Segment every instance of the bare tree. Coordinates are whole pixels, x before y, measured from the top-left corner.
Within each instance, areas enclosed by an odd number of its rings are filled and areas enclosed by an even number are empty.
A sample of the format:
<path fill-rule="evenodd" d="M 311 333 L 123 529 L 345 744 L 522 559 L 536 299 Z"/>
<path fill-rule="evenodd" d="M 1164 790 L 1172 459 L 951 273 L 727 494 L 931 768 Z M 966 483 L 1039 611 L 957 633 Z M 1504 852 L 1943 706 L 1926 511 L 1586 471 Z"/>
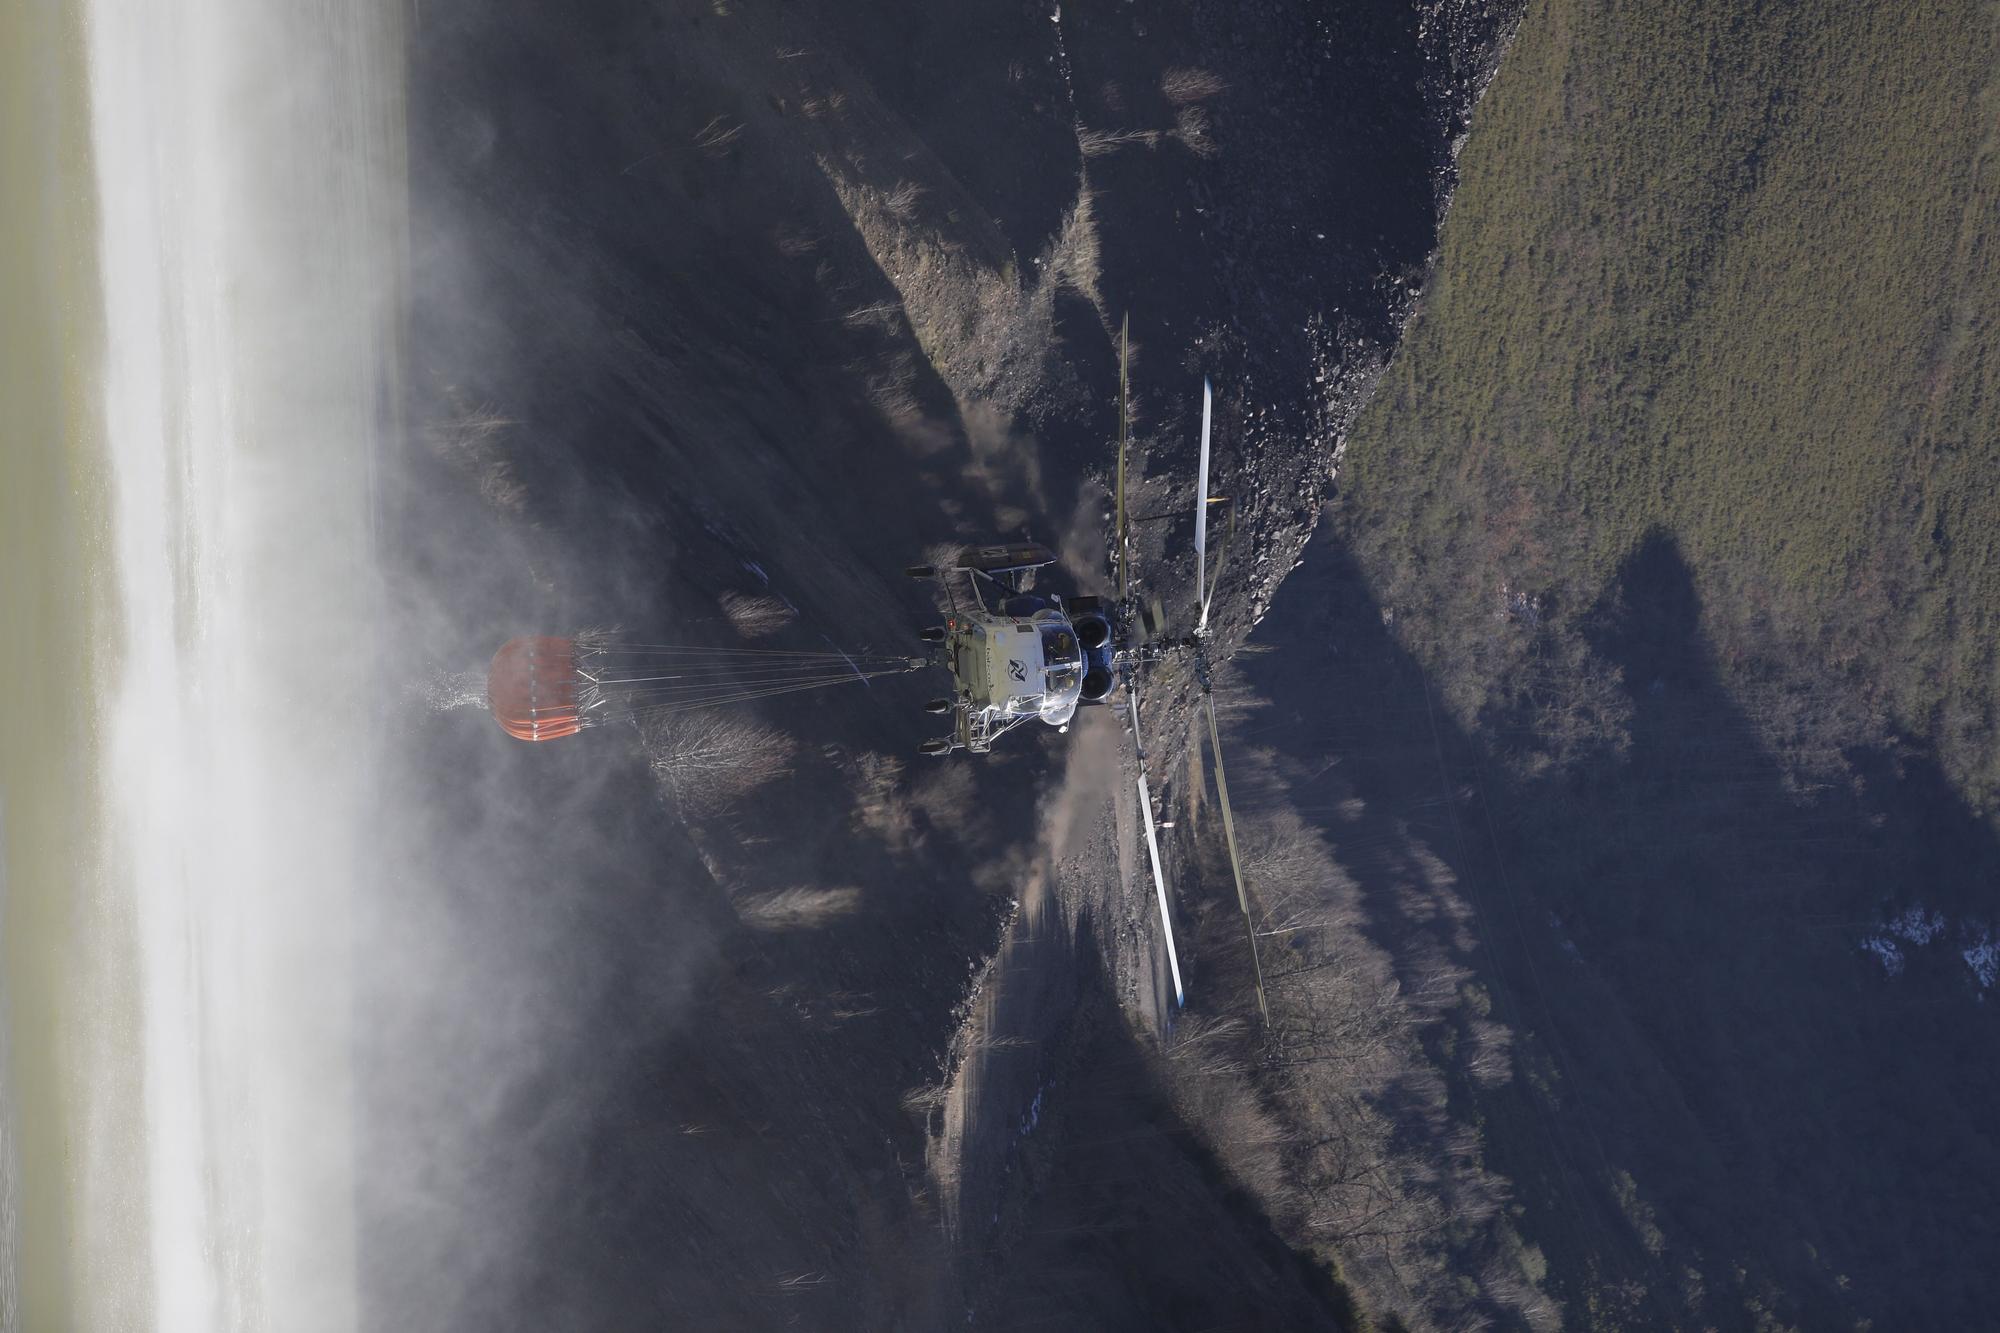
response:
<path fill-rule="evenodd" d="M 797 743 L 789 736 L 742 713 L 708 709 L 649 719 L 641 732 L 651 768 L 663 791 L 689 815 L 711 814 L 789 772 Z"/>
<path fill-rule="evenodd" d="M 1211 987 L 1243 998 L 1222 1011 L 1184 1016 L 1162 1063 L 1178 1108 L 1293 1243 L 1336 1263 L 1364 1308 L 1411 1330 L 1476 1329 L 1510 1317 L 1539 1329 L 1559 1325 L 1561 1311 L 1541 1290 L 1546 1268 L 1508 1229 L 1506 1181 L 1483 1169 L 1479 1129 L 1456 1118 L 1450 1093 L 1460 1079 L 1490 1087 L 1512 1078 L 1514 1033 L 1496 1021 L 1464 958 L 1463 913 L 1451 868 L 1419 855 L 1403 858 L 1407 882 L 1374 885 L 1373 892 L 1418 923 L 1394 954 L 1355 926 L 1380 919 L 1339 857 L 1340 821 L 1317 828 L 1299 813 L 1278 757 L 1253 748 L 1232 759 L 1232 787 L 1241 787 L 1254 814 L 1240 821 L 1244 870 L 1261 934 L 1272 943 L 1265 959 L 1269 1022 L 1251 1022 L 1248 954 L 1234 933 L 1234 898 L 1220 854 L 1212 846 L 1196 860 L 1220 881 L 1209 940 L 1210 969 L 1242 972 Z M 1336 792 L 1330 806 L 1349 822 L 1363 812 Z"/>

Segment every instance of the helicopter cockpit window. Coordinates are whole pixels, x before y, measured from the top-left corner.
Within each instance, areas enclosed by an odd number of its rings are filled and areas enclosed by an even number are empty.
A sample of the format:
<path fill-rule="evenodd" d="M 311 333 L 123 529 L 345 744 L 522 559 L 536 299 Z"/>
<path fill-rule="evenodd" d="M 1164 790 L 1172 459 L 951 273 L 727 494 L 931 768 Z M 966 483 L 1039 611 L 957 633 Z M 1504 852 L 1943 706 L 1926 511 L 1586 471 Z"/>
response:
<path fill-rule="evenodd" d="M 1067 627 L 1053 626 L 1042 629 L 1042 651 L 1045 664 L 1051 668 L 1075 665 L 1080 661 L 1080 650 L 1074 632 Z"/>

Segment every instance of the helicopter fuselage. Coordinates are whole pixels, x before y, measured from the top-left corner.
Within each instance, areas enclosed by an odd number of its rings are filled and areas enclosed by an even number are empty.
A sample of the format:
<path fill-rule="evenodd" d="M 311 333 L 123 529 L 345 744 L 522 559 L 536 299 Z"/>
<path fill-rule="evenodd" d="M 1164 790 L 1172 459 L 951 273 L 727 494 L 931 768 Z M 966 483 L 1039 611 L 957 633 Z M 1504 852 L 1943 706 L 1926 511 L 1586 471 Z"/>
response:
<path fill-rule="evenodd" d="M 1074 625 L 1057 598 L 1014 597 L 1002 616 L 977 612 L 953 616 L 947 627 L 947 650 L 957 692 L 969 709 L 997 714 L 996 720 L 1032 716 L 1051 726 L 1064 727 L 1072 718 L 1081 699 L 1084 664 Z M 1034 608 L 1018 603 L 1040 603 Z"/>
<path fill-rule="evenodd" d="M 926 633 L 941 645 L 936 659 L 953 677 L 952 699 L 934 702 L 932 711 L 950 711 L 954 716 L 953 736 L 926 745 L 929 753 L 947 753 L 954 748 L 984 754 L 1001 734 L 1031 720 L 1066 729 L 1081 703 L 1101 700 L 1112 684 L 1115 653 L 1112 621 L 1097 598 L 1061 596 L 1034 590 L 1034 572 L 1056 559 L 1044 546 L 977 547 L 952 568 L 921 567 L 910 572 L 940 582 L 949 608 L 946 624 Z"/>

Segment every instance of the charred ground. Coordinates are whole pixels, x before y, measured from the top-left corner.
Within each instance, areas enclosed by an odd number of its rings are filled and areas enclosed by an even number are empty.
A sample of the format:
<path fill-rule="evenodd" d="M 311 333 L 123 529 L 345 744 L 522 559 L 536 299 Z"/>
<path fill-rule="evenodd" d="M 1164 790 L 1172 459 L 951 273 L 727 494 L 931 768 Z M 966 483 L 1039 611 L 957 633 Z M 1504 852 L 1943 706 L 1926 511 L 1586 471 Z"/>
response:
<path fill-rule="evenodd" d="M 1188 509 L 1188 389 L 1206 371 L 1221 385 L 1218 484 L 1237 497 L 1239 533 L 1221 603 L 1226 641 L 1246 633 L 1312 531 L 1339 435 L 1385 359 L 1434 242 L 1453 149 L 1506 14 L 1386 3 L 1350 7 L 1186 5 L 1051 12 L 1039 5 L 716 4 L 424 5 L 413 13 L 409 456 L 385 480 L 385 534 L 413 659 L 463 669 L 525 629 L 612 626 L 662 636 L 896 648 L 928 612 L 894 573 L 933 544 L 1027 534 L 1059 542 L 1086 588 L 1102 579 L 1117 313 L 1134 316 L 1142 510 Z M 1308 1224 L 1249 1185 L 1202 1115 L 1261 1095 L 1224 1061 L 1228 1093 L 1191 1098 L 1131 1019 L 1154 963 L 1150 906 L 1118 863 L 1133 847 L 1109 718 L 1095 719 L 1097 761 L 1044 734 L 980 765 L 918 766 L 923 682 L 766 706 L 695 748 L 680 729 L 526 748 L 465 713 L 408 715 L 405 779 L 436 796 L 385 820 L 389 891 L 367 906 L 373 947 L 409 963 L 365 996 L 365 1267 L 374 1321 L 385 1326 L 627 1328 L 642 1320 L 708 1327 L 1340 1327 L 1351 1311 Z M 1188 584 L 1181 518 L 1146 527 L 1150 576 L 1164 595 Z M 1210 914 L 1193 840 L 1178 850 L 1194 912 Z M 1163 703 L 1161 752 L 1177 754 L 1179 706 Z M 989 1027 L 1008 992 L 1020 1034 Z"/>

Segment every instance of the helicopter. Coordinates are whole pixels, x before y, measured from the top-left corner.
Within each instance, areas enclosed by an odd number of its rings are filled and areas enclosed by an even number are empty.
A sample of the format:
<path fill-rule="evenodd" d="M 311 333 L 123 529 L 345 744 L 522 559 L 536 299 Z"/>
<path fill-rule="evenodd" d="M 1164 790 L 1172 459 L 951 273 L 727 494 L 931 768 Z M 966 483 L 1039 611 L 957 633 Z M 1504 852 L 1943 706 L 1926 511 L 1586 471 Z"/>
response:
<path fill-rule="evenodd" d="M 938 584 L 947 619 L 920 631 L 929 656 L 636 642 L 611 632 L 519 636 L 504 643 L 493 658 L 487 680 L 488 707 L 502 731 L 519 742 L 555 742 L 595 728 L 942 668 L 951 678 L 952 693 L 929 701 L 927 712 L 953 717 L 951 734 L 922 742 L 926 755 L 986 754 L 1003 735 L 1034 720 L 1066 731 L 1081 706 L 1109 706 L 1121 694 L 1147 851 L 1177 1003 L 1186 1004 L 1141 729 L 1141 685 L 1146 669 L 1171 658 L 1186 662 L 1201 697 L 1231 870 L 1250 948 L 1260 1012 L 1269 1020 L 1254 927 L 1242 871 L 1212 695 L 1210 611 L 1234 529 L 1234 509 L 1226 497 L 1208 496 L 1213 391 L 1205 378 L 1195 510 L 1196 620 L 1190 634 L 1167 636 L 1161 602 L 1135 595 L 1126 484 L 1130 424 L 1129 317 L 1121 324 L 1114 547 L 1117 593 L 1109 599 L 1037 589 L 1037 576 L 1058 562 L 1049 547 L 1029 541 L 961 549 L 948 564 L 909 567 L 907 575 Z M 1208 510 L 1223 504 L 1229 518 L 1211 577 L 1207 557 Z"/>
<path fill-rule="evenodd" d="M 959 751 L 983 755 L 1006 733 L 1035 720 L 1066 732 L 1080 706 L 1110 703 L 1114 689 L 1122 691 L 1147 850 L 1177 1002 L 1186 1003 L 1141 730 L 1141 681 L 1145 669 L 1170 657 L 1186 660 L 1200 694 L 1231 869 L 1250 950 L 1260 1012 L 1268 1023 L 1268 1010 L 1229 796 L 1212 693 L 1209 615 L 1235 525 L 1229 499 L 1208 495 L 1213 389 L 1204 377 L 1195 514 L 1196 622 L 1190 634 L 1167 637 L 1160 602 L 1140 598 L 1133 592 L 1131 536 L 1126 501 L 1126 466 L 1130 443 L 1129 316 L 1120 324 L 1119 407 L 1113 544 L 1117 593 L 1112 599 L 1036 590 L 1037 575 L 1058 560 L 1048 547 L 1030 542 L 963 549 L 952 564 L 909 567 L 907 576 L 937 583 L 948 616 L 944 624 L 924 627 L 920 638 L 934 645 L 932 662 L 950 675 L 952 694 L 927 703 L 927 712 L 953 717 L 952 733 L 923 741 L 919 751 L 939 758 Z M 1206 558 L 1209 509 L 1226 505 L 1229 519 L 1211 578 Z"/>
<path fill-rule="evenodd" d="M 935 661 L 951 674 L 953 696 L 930 701 L 926 711 L 954 716 L 953 734 L 923 742 L 920 752 L 938 757 L 962 750 L 975 754 L 988 753 L 999 736 L 1035 719 L 1065 732 L 1081 704 L 1102 702 L 1112 688 L 1119 661 L 1114 621 L 1100 598 L 1035 592 L 1036 573 L 1058 559 L 1047 547 L 1033 543 L 975 548 L 960 553 L 953 566 L 911 566 L 906 575 L 939 583 L 950 614 L 944 625 L 923 629 L 922 639 L 938 645 Z"/>

